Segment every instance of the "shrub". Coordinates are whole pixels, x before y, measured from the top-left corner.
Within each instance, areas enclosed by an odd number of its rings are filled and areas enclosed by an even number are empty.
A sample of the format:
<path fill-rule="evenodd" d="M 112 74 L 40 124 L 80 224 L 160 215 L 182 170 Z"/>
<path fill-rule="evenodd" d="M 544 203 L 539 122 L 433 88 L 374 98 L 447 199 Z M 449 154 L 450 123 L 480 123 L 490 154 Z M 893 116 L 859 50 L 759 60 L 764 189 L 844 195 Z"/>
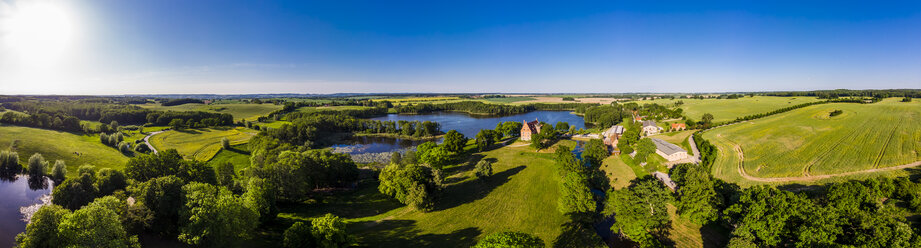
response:
<path fill-rule="evenodd" d="M 19 157 L 17 152 L 7 151 L 2 151 L 0 154 L 0 170 L 7 172 L 13 172 L 15 173 L 20 171 L 23 169 L 19 163 Z"/>
<path fill-rule="evenodd" d="M 535 236 L 529 234 L 518 232 L 502 232 L 491 234 L 478 242 L 474 248 L 498 248 L 502 247 L 529 248 L 539 248 L 545 246 L 543 240 Z"/>
<path fill-rule="evenodd" d="M 222 138 L 221 142 L 223 149 L 228 150 L 231 148 L 229 139 L 225 138 Z"/>
<path fill-rule="evenodd" d="M 47 170 L 49 163 L 45 160 L 41 154 L 35 153 L 30 157 L 28 165 L 28 171 L 31 176 L 43 176 L 47 174 Z"/>
<path fill-rule="evenodd" d="M 64 181 L 67 173 L 65 162 L 61 160 L 56 160 L 51 175 L 52 179 L 58 182 Z"/>
<path fill-rule="evenodd" d="M 493 173 L 492 167 L 492 163 L 486 160 L 480 160 L 476 165 L 475 170 L 475 174 L 477 177 L 482 179 L 491 176 Z"/>

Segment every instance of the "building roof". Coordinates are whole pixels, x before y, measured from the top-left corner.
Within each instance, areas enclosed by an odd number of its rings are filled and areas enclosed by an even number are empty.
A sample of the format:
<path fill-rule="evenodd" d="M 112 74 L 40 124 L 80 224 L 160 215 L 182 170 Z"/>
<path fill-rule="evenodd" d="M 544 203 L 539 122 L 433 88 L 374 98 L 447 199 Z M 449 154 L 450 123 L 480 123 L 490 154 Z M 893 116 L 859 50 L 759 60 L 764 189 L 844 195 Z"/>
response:
<path fill-rule="evenodd" d="M 653 141 L 656 146 L 656 149 L 666 154 L 666 155 L 670 155 L 681 152 L 685 152 L 686 154 L 686 151 L 676 145 L 660 139 L 652 138 L 651 140 Z"/>
<path fill-rule="evenodd" d="M 681 127 L 682 128 L 686 127 L 685 123 L 675 123 L 671 124 L 672 129 L 673 128 L 677 128 Z"/>
<path fill-rule="evenodd" d="M 647 120 L 643 121 L 643 127 L 652 126 L 656 126 L 656 125 L 655 121 L 650 120 Z"/>
<path fill-rule="evenodd" d="M 539 121 L 536 118 L 535 120 L 530 122 L 522 121 L 526 123 L 525 124 L 523 128 L 527 128 L 531 133 L 539 133 L 540 129 L 541 126 Z"/>
<path fill-rule="evenodd" d="M 602 133 L 602 135 L 606 137 L 614 135 L 622 135 L 624 132 L 624 127 L 620 125 L 614 125 Z"/>

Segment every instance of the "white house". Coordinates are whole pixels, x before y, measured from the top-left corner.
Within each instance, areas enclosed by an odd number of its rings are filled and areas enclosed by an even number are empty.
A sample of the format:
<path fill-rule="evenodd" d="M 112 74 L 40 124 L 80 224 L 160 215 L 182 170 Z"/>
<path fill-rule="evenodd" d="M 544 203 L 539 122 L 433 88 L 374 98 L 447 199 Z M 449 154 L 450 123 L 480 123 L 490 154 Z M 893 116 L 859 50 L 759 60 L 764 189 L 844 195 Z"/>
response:
<path fill-rule="evenodd" d="M 664 158 L 670 162 L 676 161 L 688 158 L 688 153 L 684 150 L 676 145 L 663 140 L 659 139 L 652 138 L 652 140 L 656 146 L 656 153 Z"/>
<path fill-rule="evenodd" d="M 664 130 L 662 127 L 656 126 L 658 125 L 654 122 L 656 121 L 649 120 L 647 120 L 642 122 L 642 130 L 645 134 L 646 135 L 654 135 L 659 133 Z"/>

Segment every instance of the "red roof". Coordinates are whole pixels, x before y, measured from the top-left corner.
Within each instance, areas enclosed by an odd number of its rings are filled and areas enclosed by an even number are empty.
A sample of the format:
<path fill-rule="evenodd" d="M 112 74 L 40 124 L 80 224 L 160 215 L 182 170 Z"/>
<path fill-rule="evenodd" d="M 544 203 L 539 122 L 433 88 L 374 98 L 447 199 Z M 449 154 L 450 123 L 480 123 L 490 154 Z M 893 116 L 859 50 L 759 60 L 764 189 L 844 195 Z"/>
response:
<path fill-rule="evenodd" d="M 674 129 L 675 128 L 686 128 L 686 127 L 685 123 L 674 123 L 670 126 Z"/>
<path fill-rule="evenodd" d="M 539 121 L 538 120 L 534 120 L 536 121 L 526 122 L 525 128 L 526 128 L 532 133 L 539 133 L 540 127 L 541 126 Z"/>

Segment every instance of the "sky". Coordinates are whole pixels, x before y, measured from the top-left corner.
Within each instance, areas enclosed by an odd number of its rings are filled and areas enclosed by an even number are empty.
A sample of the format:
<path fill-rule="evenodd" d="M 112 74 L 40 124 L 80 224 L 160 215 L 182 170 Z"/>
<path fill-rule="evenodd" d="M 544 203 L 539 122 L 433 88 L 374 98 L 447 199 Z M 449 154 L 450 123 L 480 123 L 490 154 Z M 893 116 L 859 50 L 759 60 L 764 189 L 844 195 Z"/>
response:
<path fill-rule="evenodd" d="M 483 92 L 544 93 L 716 92 L 839 89 L 921 88 L 921 1 L 430 1 L 306 1 L 162 0 L 151 1 L 81 0 L 0 0 L 0 94 L 147 94 L 336 93 L 479 93 Z"/>

